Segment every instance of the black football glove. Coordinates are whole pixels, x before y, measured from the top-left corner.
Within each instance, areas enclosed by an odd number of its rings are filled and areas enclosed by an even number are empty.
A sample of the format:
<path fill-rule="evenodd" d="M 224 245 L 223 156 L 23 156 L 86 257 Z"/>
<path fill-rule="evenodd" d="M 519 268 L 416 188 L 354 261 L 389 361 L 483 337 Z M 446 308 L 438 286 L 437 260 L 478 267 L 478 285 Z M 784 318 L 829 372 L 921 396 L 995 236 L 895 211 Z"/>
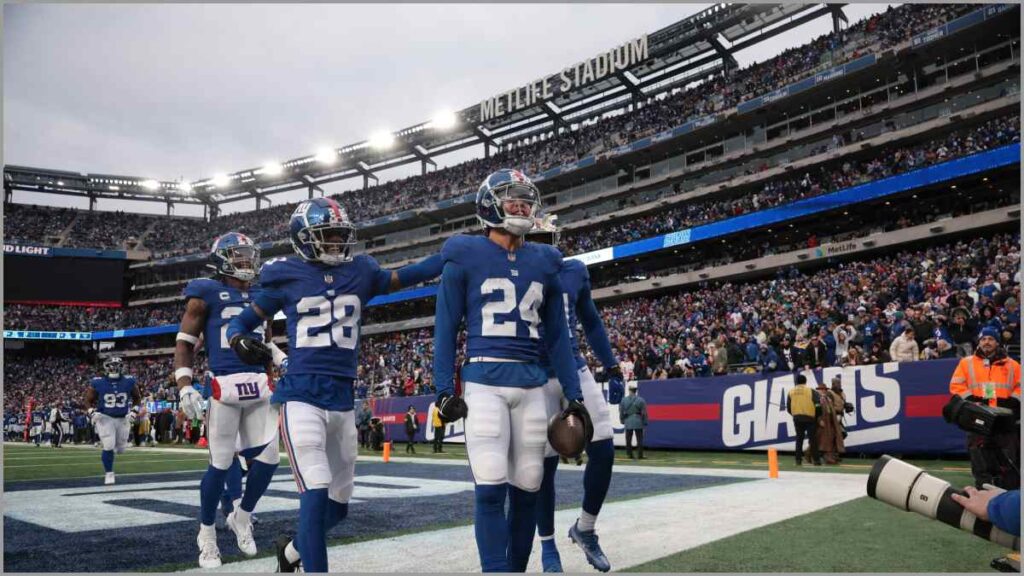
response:
<path fill-rule="evenodd" d="M 624 395 L 625 387 L 624 377 L 620 367 L 617 365 L 608 370 L 608 392 L 609 390 L 608 400 L 609 404 L 615 405 L 620 403 Z"/>
<path fill-rule="evenodd" d="M 445 423 L 454 422 L 467 416 L 468 412 L 468 406 L 461 397 L 445 393 L 439 395 L 435 403 L 441 420 Z"/>
<path fill-rule="evenodd" d="M 560 417 L 564 419 L 570 415 L 575 415 L 582 421 L 587 445 L 591 442 L 594 433 L 593 424 L 589 413 L 581 400 L 572 400 L 562 412 Z"/>
<path fill-rule="evenodd" d="M 231 340 L 230 345 L 232 349 L 243 362 L 250 365 L 259 365 L 263 366 L 272 361 L 272 353 L 269 347 L 259 338 L 252 336 L 237 335 Z"/>

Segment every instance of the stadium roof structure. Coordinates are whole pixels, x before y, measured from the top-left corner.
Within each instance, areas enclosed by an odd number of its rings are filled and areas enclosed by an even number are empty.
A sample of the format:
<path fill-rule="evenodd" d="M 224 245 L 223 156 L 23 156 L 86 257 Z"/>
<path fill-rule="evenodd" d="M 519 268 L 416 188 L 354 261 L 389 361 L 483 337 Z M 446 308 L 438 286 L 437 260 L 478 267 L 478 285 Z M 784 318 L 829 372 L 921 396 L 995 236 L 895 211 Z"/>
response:
<path fill-rule="evenodd" d="M 589 120 L 674 88 L 684 86 L 736 65 L 734 53 L 823 16 L 831 16 L 836 30 L 846 19 L 841 4 L 723 4 L 718 4 L 587 61 L 549 75 L 525 87 L 515 88 L 490 100 L 508 102 L 510 110 L 499 114 L 492 107 L 488 116 L 487 101 L 455 112 L 455 124 L 441 129 L 430 120 L 396 131 L 390 144 L 382 147 L 369 140 L 263 167 L 248 169 L 191 182 L 161 181 L 134 176 L 94 174 L 8 165 L 4 167 L 5 202 L 15 190 L 87 197 L 93 209 L 98 198 L 165 202 L 169 213 L 174 203 L 202 205 L 216 215 L 220 204 L 255 198 L 257 210 L 269 195 L 306 188 L 310 199 L 324 184 L 362 176 L 365 188 L 378 179 L 375 173 L 420 161 L 424 174 L 436 156 L 483 144 L 487 156 L 493 148 Z M 580 76 L 580 70 L 604 57 L 605 73 Z M 625 57 L 613 64 L 616 53 Z M 543 86 L 543 97 L 537 97 Z"/>

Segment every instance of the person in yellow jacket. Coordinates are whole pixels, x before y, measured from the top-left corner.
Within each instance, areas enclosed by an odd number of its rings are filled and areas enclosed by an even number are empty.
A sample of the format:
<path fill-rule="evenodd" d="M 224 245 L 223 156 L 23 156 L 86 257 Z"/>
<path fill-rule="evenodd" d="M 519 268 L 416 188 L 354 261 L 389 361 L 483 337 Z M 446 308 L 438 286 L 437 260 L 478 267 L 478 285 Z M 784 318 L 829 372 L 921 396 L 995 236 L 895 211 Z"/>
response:
<path fill-rule="evenodd" d="M 822 465 L 817 442 L 817 420 L 821 413 L 821 399 L 817 392 L 807 387 L 806 382 L 806 376 L 800 374 L 795 377 L 795 386 L 788 393 L 786 405 L 786 410 L 793 418 L 796 431 L 796 450 L 795 457 L 797 466 L 802 465 L 803 445 L 806 436 L 809 441 L 813 463 L 817 466 Z"/>
<path fill-rule="evenodd" d="M 950 393 L 968 401 L 1011 409 L 1019 420 L 1020 414 L 1021 365 L 1008 356 L 999 343 L 999 333 L 994 327 L 985 327 L 981 332 L 977 349 L 973 355 L 961 359 L 950 381 Z M 972 471 L 977 486 L 980 490 L 983 484 L 990 484 L 1009 490 L 1019 488 L 1020 439 L 1018 431 L 987 436 L 968 433 L 967 439 Z"/>
<path fill-rule="evenodd" d="M 439 411 L 436 406 L 433 406 L 431 418 L 434 432 L 433 441 L 433 453 L 443 453 L 443 442 L 445 431 L 445 424 L 441 421 Z"/>

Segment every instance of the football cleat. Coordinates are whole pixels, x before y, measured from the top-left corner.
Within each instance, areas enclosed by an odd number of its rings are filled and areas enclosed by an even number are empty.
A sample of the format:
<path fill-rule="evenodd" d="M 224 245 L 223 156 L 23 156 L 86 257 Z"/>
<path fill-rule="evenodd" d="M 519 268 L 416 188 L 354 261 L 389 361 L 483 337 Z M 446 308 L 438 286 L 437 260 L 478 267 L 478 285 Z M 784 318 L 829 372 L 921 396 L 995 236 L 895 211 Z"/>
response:
<path fill-rule="evenodd" d="M 549 550 L 547 547 L 542 551 L 542 562 L 543 572 L 552 573 L 561 573 L 564 571 L 561 564 L 560 555 L 557 549 L 552 545 Z"/>
<path fill-rule="evenodd" d="M 216 531 L 212 529 L 206 532 L 201 527 L 197 540 L 197 544 L 199 548 L 199 566 L 202 568 L 213 568 L 220 567 L 222 563 L 216 537 Z"/>
<path fill-rule="evenodd" d="M 235 534 L 238 547 L 244 555 L 251 557 L 256 555 L 257 549 L 253 536 L 253 532 L 252 523 L 243 521 L 238 517 L 237 510 L 229 514 L 225 522 L 226 526 Z"/>
<path fill-rule="evenodd" d="M 104 485 L 111 485 L 115 484 L 115 473 L 113 472 L 106 472 L 105 475 Z"/>
<path fill-rule="evenodd" d="M 301 560 L 293 562 L 288 561 L 285 551 L 288 545 L 291 543 L 292 539 L 287 536 L 281 536 L 276 540 L 275 544 L 277 563 L 277 567 L 276 572 L 281 573 L 288 573 L 301 571 Z"/>
<path fill-rule="evenodd" d="M 609 561 L 603 552 L 599 544 L 597 535 L 595 531 L 585 531 L 579 530 L 577 521 L 570 529 L 568 535 L 571 541 L 582 549 L 589 564 L 601 572 L 608 572 L 611 568 Z"/>

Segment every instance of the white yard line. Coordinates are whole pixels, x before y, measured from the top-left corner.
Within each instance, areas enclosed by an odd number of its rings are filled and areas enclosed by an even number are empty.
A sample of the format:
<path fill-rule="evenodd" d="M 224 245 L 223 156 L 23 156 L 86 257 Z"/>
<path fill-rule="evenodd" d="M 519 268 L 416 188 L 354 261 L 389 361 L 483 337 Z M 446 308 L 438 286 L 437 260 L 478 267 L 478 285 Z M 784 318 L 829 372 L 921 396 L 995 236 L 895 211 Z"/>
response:
<path fill-rule="evenodd" d="M 787 472 L 776 480 L 767 479 L 765 471 L 627 466 L 616 466 L 617 473 L 690 474 L 763 479 L 604 504 L 598 524 L 602 545 L 614 568 L 621 570 L 731 536 L 858 498 L 865 494 L 866 475 L 841 473 Z M 446 572 L 479 572 L 479 563 L 472 526 L 462 526 L 330 547 L 328 551 L 331 572 L 419 572 L 432 566 Z M 564 536 L 578 513 L 577 509 L 556 512 L 557 538 L 566 572 L 593 572 L 581 553 Z M 276 563 L 272 557 L 226 564 L 214 572 L 272 572 Z M 536 542 L 528 571 L 540 572 L 539 542 Z M 439 564 L 438 550 L 444 550 L 443 565 Z M 827 485 L 829 490 L 820 490 L 821 485 Z M 397 555 L 387 551 L 405 551 Z"/>

